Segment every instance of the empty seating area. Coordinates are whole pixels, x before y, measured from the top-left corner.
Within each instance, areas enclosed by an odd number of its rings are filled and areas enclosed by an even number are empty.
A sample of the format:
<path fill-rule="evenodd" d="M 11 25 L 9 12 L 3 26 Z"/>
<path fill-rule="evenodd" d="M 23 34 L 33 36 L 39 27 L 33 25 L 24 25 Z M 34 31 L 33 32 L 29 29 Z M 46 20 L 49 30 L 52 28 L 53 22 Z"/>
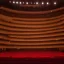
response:
<path fill-rule="evenodd" d="M 38 49 L 51 48 L 55 48 L 64 49 L 64 7 L 59 8 L 51 10 L 45 11 L 36 11 L 38 12 L 32 11 L 34 12 L 30 11 L 29 12 L 27 11 L 22 11 L 14 10 L 4 7 L 0 7 L 0 48 L 9 48 L 24 49 L 30 49 L 28 48 L 33 49 Z"/>

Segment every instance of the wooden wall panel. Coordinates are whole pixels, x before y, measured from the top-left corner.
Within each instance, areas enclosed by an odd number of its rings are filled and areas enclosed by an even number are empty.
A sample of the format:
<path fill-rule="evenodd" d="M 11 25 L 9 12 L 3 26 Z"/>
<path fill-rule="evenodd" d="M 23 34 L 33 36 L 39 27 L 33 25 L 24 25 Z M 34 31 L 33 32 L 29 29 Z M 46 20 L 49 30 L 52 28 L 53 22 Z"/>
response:
<path fill-rule="evenodd" d="M 64 12 L 64 7 L 57 9 L 53 10 L 52 14 L 51 11 L 45 12 L 46 13 L 41 15 L 41 13 L 45 13 L 43 11 L 41 12 L 36 12 L 36 15 L 35 13 L 34 15 L 35 11 L 34 13 L 32 12 L 28 12 L 30 13 L 25 12 L 25 13 L 21 11 L 20 12 L 18 11 L 12 10 L 7 8 L 1 7 L 0 10 L 1 11 L 0 14 L 0 48 L 22 48 L 20 49 L 24 48 L 28 48 L 35 49 L 33 48 L 37 49 L 40 48 L 38 49 L 49 48 L 63 48 L 64 50 L 64 14 L 63 10 Z M 17 13 L 18 15 L 22 14 L 21 17 L 17 16 Z M 31 18 L 30 16 L 32 15 L 33 17 Z M 12 14 L 13 16 L 13 17 L 11 16 Z M 49 17 L 46 16 L 48 15 Z M 24 17 L 23 15 L 24 13 Z M 16 16 L 14 16 L 15 14 Z M 9 13 L 6 13 L 7 12 Z M 61 13 L 58 13 L 59 12 Z M 40 16 L 37 16 L 38 15 Z"/>

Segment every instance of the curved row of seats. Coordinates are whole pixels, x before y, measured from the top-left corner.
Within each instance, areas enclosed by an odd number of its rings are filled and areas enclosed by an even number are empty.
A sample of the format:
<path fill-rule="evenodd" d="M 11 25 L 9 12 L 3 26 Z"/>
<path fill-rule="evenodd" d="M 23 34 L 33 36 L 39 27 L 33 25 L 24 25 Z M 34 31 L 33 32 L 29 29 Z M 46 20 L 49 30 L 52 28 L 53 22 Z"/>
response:
<path fill-rule="evenodd" d="M 6 8 L 2 7 L 1 8 L 0 13 L 6 15 L 7 16 L 19 18 L 29 18 L 27 17 L 32 18 L 37 18 L 35 17 L 39 18 L 43 18 L 47 17 L 48 18 L 58 16 L 64 13 L 64 7 L 61 7 L 61 8 L 48 11 L 45 11 L 41 12 L 43 11 L 37 12 L 30 12 L 32 11 L 28 12 L 22 11 L 18 11 Z"/>
<path fill-rule="evenodd" d="M 64 10 L 64 7 L 62 7 L 60 8 L 47 11 L 32 11 L 34 12 L 30 11 L 23 11 L 13 10 L 8 8 L 2 7 L 0 7 L 0 9 L 4 10 L 8 12 L 14 13 L 17 14 L 15 13 L 22 14 L 45 14 L 58 11 L 63 10 Z"/>
<path fill-rule="evenodd" d="M 28 15 L 28 17 L 24 16 L 26 17 L 21 17 L 21 19 L 18 15 L 18 17 L 11 17 L 10 14 L 13 12 L 13 16 L 15 13 L 14 11 L 11 11 L 10 10 L 6 8 L 6 9 L 5 8 L 1 8 L 1 10 L 4 10 L 4 11 L 2 11 L 2 14 L 0 11 L 0 48 L 64 48 L 64 14 L 63 14 L 64 12 L 63 12 L 60 11 L 63 11 L 64 9 L 64 8 L 61 8 L 57 10 L 57 8 L 54 12 L 53 14 L 52 12 L 52 16 L 48 17 L 46 17 L 46 15 L 49 15 L 47 12 L 44 18 L 43 16 L 42 15 L 38 18 L 36 13 L 35 15 L 35 19 L 34 17 L 30 18 L 29 14 L 25 14 L 24 12 L 24 15 Z M 6 12 L 5 11 L 4 13 L 5 9 L 8 13 L 7 13 L 8 15 L 5 15 Z M 33 15 L 33 11 L 30 15 Z M 16 12 L 17 13 L 16 15 L 20 13 Z M 38 13 L 40 16 L 41 12 L 40 13 L 40 15 L 39 12 Z M 60 13 L 57 12 L 62 12 Z M 51 13 L 50 11 L 49 13 Z M 54 14 L 55 12 L 55 16 Z"/>

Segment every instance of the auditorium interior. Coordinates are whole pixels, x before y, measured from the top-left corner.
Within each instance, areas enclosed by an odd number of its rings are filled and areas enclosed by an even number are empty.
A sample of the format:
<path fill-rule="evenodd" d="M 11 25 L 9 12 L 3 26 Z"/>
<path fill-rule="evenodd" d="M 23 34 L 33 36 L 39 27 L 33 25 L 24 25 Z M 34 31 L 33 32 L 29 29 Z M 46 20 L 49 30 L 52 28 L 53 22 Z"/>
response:
<path fill-rule="evenodd" d="M 5 64 L 5 63 L 12 64 L 16 63 L 19 64 L 23 63 L 28 64 L 28 63 L 31 64 L 35 63 L 44 64 L 64 64 L 64 0 L 0 0 L 0 63 L 4 63 Z"/>

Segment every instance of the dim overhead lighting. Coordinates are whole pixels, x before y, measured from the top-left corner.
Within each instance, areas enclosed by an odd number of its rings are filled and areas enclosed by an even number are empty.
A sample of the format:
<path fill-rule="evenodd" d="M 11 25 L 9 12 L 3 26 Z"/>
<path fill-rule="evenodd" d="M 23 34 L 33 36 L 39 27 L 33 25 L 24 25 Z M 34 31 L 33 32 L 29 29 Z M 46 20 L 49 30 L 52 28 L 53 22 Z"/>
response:
<path fill-rule="evenodd" d="M 25 3 L 28 4 L 28 2 Z"/>
<path fill-rule="evenodd" d="M 19 2 L 16 2 L 17 5 Z"/>
<path fill-rule="evenodd" d="M 31 3 L 32 5 L 32 2 Z"/>
<path fill-rule="evenodd" d="M 44 2 L 41 3 L 44 4 Z"/>
<path fill-rule="evenodd" d="M 11 1 L 8 2 L 11 3 Z"/>
<path fill-rule="evenodd" d="M 19 3 L 22 4 L 22 2 Z"/>
<path fill-rule="evenodd" d="M 35 3 L 38 4 L 38 2 Z"/>
<path fill-rule="evenodd" d="M 54 2 L 54 6 L 55 5 L 58 3 Z"/>
<path fill-rule="evenodd" d="M 35 5 L 35 2 L 34 3 Z"/>
<path fill-rule="evenodd" d="M 49 2 L 47 2 L 47 5 L 49 5 Z"/>
<path fill-rule="evenodd" d="M 13 1 L 13 4 L 15 4 L 15 1 Z"/>
<path fill-rule="evenodd" d="M 24 2 L 23 3 L 24 5 Z"/>

